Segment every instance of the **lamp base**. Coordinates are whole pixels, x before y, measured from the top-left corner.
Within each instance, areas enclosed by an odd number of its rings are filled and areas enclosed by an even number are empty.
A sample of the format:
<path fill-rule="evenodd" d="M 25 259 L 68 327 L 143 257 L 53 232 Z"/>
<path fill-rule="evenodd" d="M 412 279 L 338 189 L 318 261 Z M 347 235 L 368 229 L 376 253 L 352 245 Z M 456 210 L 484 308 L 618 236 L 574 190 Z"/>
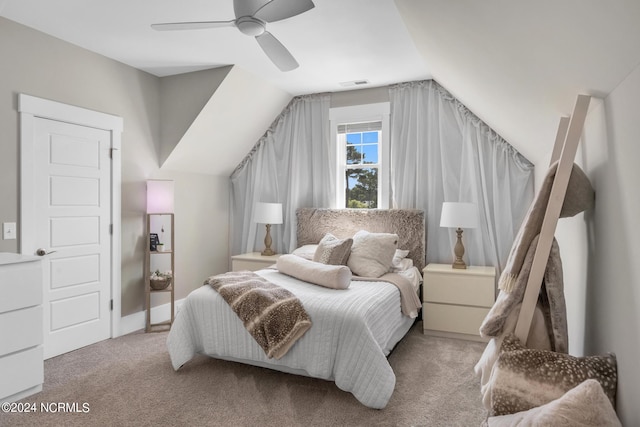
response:
<path fill-rule="evenodd" d="M 462 260 L 455 260 L 452 265 L 452 268 L 455 269 L 467 269 L 467 267 L 466 263 Z"/>
<path fill-rule="evenodd" d="M 457 269 L 465 269 L 467 268 L 466 264 L 463 260 L 463 256 L 465 251 L 462 241 L 462 237 L 463 231 L 461 228 L 457 228 L 456 232 L 457 234 L 457 240 L 454 249 L 454 253 L 456 258 L 452 265 L 452 268 Z"/>
<path fill-rule="evenodd" d="M 262 256 L 271 256 L 277 254 L 270 248 L 265 248 L 261 253 Z"/>
<path fill-rule="evenodd" d="M 266 224 L 266 233 L 264 241 L 265 245 L 265 248 L 261 253 L 262 256 L 270 256 L 275 255 L 275 252 L 271 249 L 272 239 L 270 233 L 271 224 Z"/>

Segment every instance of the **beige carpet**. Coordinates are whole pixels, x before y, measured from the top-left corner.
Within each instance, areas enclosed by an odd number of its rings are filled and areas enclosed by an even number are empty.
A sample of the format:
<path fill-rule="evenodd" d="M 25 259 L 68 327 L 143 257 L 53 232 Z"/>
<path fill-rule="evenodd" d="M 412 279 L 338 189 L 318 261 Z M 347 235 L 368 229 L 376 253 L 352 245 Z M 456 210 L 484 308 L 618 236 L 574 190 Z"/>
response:
<path fill-rule="evenodd" d="M 22 401 L 37 405 L 37 413 L 10 414 L 0 413 L 0 426 L 308 426 L 478 426 L 486 415 L 480 401 L 479 380 L 473 375 L 473 367 L 485 346 L 481 343 L 424 336 L 421 331 L 422 325 L 419 321 L 390 355 L 389 360 L 397 376 L 396 389 L 387 407 L 382 410 L 369 409 L 360 404 L 351 394 L 340 390 L 331 382 L 281 373 L 270 370 L 198 356 L 175 373 L 171 367 L 165 345 L 166 333 L 136 333 L 100 343 L 45 361 L 45 382 L 43 391 Z M 79 411 L 74 413 L 41 413 L 40 402 L 50 405 L 59 402 Z"/>

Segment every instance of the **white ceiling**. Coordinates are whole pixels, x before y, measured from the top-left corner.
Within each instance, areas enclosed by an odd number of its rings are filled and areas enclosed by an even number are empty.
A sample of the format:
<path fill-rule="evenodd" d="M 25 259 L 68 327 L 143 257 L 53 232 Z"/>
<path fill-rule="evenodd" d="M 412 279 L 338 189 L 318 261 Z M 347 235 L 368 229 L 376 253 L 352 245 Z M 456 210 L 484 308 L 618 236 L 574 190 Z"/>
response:
<path fill-rule="evenodd" d="M 182 21 L 229 20 L 234 18 L 233 0 L 0 0 L 0 15 L 53 36 L 158 76 L 164 76 L 229 65 L 237 65 L 293 95 L 350 89 L 355 87 L 343 87 L 339 83 L 366 79 L 371 87 L 406 81 L 429 78 L 430 74 L 422 57 L 413 44 L 393 0 L 314 0 L 315 8 L 292 18 L 267 25 L 267 29 L 287 47 L 301 65 L 298 69 L 283 73 L 272 64 L 252 37 L 244 35 L 233 27 L 202 30 L 159 32 L 150 28 L 151 23 Z"/>
<path fill-rule="evenodd" d="M 288 73 L 280 72 L 268 59 L 253 39 L 232 28 L 174 32 L 158 32 L 151 29 L 150 24 L 170 21 L 219 20 L 233 19 L 233 0 L 0 0 L 0 15 L 51 35 L 159 76 L 164 76 L 233 64 L 291 95 L 350 89 L 339 83 L 365 79 L 374 87 L 404 81 L 434 78 L 535 164 L 545 164 L 551 149 L 560 116 L 570 114 L 577 95 L 581 92 L 603 98 L 619 85 L 640 63 L 640 0 L 538 0 L 534 1 L 476 0 L 314 0 L 316 8 L 290 19 L 269 24 L 267 28 L 291 51 L 301 67 Z"/>
<path fill-rule="evenodd" d="M 547 165 L 560 117 L 571 114 L 577 95 L 582 93 L 603 99 L 640 65 L 640 0 L 546 0 L 524 1 L 502 0 L 395 0 L 398 8 L 416 45 L 427 61 L 433 77 L 464 104 L 536 165 Z M 592 105 L 599 104 L 594 98 Z"/>

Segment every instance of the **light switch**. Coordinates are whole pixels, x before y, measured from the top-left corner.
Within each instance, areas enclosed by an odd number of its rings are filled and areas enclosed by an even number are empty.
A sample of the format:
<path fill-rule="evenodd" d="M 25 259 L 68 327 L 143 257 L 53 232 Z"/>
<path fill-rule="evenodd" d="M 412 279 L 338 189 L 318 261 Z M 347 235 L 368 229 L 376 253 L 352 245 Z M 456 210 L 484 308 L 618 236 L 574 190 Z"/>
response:
<path fill-rule="evenodd" d="M 16 224 L 15 222 L 11 222 L 9 223 L 3 223 L 3 239 L 6 240 L 16 239 Z"/>

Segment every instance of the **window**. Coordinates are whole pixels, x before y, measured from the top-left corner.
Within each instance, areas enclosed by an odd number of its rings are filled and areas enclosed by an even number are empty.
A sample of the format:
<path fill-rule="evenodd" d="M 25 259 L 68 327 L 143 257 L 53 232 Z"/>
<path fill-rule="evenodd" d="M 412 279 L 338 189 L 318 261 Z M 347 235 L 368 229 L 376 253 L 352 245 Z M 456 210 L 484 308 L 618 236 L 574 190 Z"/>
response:
<path fill-rule="evenodd" d="M 344 166 L 345 172 L 345 178 L 341 180 L 345 188 L 345 208 L 378 208 L 378 192 L 379 184 L 378 180 L 380 165 L 379 156 L 382 122 L 372 122 L 343 124 L 338 126 L 338 145 L 341 150 L 345 150 L 346 165 Z"/>
<path fill-rule="evenodd" d="M 384 103 L 331 109 L 332 140 L 337 151 L 336 157 L 337 161 L 337 199 L 336 203 L 338 207 L 374 209 L 372 208 L 388 208 L 389 204 L 388 151 L 388 121 L 389 103 Z"/>

